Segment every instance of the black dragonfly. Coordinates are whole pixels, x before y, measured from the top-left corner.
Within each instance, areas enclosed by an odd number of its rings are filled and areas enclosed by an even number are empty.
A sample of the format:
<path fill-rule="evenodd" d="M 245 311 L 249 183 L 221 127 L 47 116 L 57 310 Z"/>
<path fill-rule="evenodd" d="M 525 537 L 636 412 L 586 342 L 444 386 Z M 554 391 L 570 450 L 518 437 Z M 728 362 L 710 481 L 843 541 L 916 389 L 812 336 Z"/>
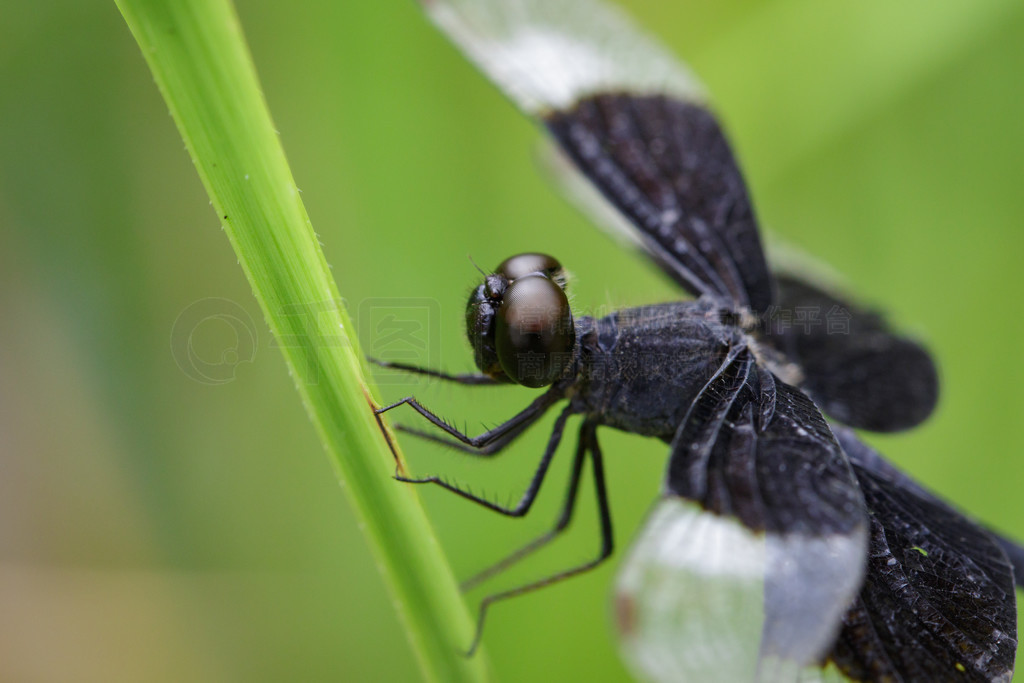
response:
<path fill-rule="evenodd" d="M 476 437 L 466 436 L 410 396 L 378 412 L 408 404 L 440 431 L 406 430 L 476 455 L 496 456 L 552 407 L 565 401 L 535 474 L 518 504 L 506 508 L 436 477 L 403 480 L 434 483 L 505 515 L 524 516 L 534 502 L 571 415 L 583 416 L 562 515 L 552 530 L 471 580 L 486 579 L 544 545 L 567 527 L 588 459 L 599 505 L 602 548 L 597 558 L 552 577 L 487 597 L 481 606 L 476 645 L 488 605 L 590 569 L 613 553 L 612 525 L 596 428 L 602 425 L 663 440 L 670 455 L 661 493 L 620 574 L 616 590 L 617 625 L 627 658 L 639 676 L 660 681 L 715 680 L 1009 681 L 1016 651 L 1015 566 L 1024 569 L 1024 549 L 976 524 L 917 484 L 860 441 L 851 428 L 884 431 L 906 430 L 929 417 L 938 396 L 933 360 L 919 344 L 892 331 L 881 317 L 798 277 L 769 271 L 750 200 L 732 153 L 697 81 L 684 66 L 614 9 L 590 0 L 424 0 L 431 19 L 517 104 L 546 128 L 559 154 L 566 187 L 604 222 L 623 228 L 667 275 L 697 299 L 621 310 L 601 318 L 573 317 L 566 295 L 562 264 L 544 254 L 521 254 L 502 262 L 471 294 L 466 313 L 467 331 L 480 375 L 455 375 L 404 365 L 391 366 L 473 386 L 509 382 L 546 390 L 510 420 Z M 816 311 L 823 324 L 810 326 L 786 324 L 793 311 Z"/>

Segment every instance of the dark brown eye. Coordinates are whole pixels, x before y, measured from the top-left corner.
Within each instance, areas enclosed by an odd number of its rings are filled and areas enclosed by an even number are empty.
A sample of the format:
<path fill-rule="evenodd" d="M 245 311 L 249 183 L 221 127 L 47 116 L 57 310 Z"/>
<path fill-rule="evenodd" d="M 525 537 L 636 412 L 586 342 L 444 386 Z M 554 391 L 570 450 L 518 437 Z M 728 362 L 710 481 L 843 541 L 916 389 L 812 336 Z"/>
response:
<path fill-rule="evenodd" d="M 525 253 L 510 257 L 501 263 L 494 272 L 504 276 L 507 280 L 512 281 L 533 273 L 542 273 L 552 280 L 556 280 L 563 275 L 561 264 L 554 258 L 548 255 L 539 253 Z"/>
<path fill-rule="evenodd" d="M 496 326 L 496 349 L 499 362 L 506 375 L 517 383 L 534 388 L 549 385 L 561 376 L 572 362 L 572 350 L 575 339 L 572 315 L 566 295 L 560 286 L 543 275 L 535 274 L 522 276 L 514 280 L 505 291 L 503 301 L 497 313 Z"/>

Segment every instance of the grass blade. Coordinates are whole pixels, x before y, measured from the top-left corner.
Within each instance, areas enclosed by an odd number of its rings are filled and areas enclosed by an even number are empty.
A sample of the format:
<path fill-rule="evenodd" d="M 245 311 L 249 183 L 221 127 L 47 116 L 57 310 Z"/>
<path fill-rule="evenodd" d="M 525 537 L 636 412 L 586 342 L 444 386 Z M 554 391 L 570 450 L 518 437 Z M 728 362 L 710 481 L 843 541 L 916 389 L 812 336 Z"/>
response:
<path fill-rule="evenodd" d="M 280 346 L 304 404 L 346 488 L 389 585 L 426 678 L 441 681 L 480 681 L 488 676 L 483 655 L 467 660 L 460 652 L 472 639 L 472 625 L 450 570 L 413 491 L 392 481 L 395 463 L 371 411 L 362 357 L 349 319 L 305 211 L 263 97 L 235 12 L 228 0 L 116 0 L 152 72 L 271 329 Z"/>

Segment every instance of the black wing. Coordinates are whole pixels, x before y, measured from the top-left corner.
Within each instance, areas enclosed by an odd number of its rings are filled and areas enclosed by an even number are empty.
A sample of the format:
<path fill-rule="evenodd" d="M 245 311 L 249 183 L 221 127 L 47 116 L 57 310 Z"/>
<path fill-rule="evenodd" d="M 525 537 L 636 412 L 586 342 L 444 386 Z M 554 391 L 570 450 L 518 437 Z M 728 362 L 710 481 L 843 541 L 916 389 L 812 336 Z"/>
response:
<path fill-rule="evenodd" d="M 876 681 L 1009 681 L 1012 677 L 1016 646 L 1016 601 L 1013 570 L 1005 552 L 991 535 L 890 466 L 847 429 L 835 432 L 849 457 L 862 489 L 871 519 L 871 532 L 868 569 L 863 588 L 851 609 L 843 618 L 843 626 L 830 657 L 852 679 Z"/>
<path fill-rule="evenodd" d="M 895 483 L 899 488 L 911 492 L 937 506 L 947 508 L 958 514 L 963 514 L 896 467 L 877 452 L 863 444 L 849 428 L 837 427 L 833 430 L 837 439 L 858 467 Z M 985 528 L 985 532 L 995 540 L 1005 553 L 1013 568 L 1016 586 L 1024 588 L 1024 546 L 991 529 Z"/>
<path fill-rule="evenodd" d="M 771 284 L 745 184 L 720 126 L 705 106 L 665 96 L 623 92 L 595 95 L 579 100 L 571 110 L 551 112 L 546 118 L 549 130 L 577 167 L 640 231 L 642 244 L 667 274 L 692 293 L 712 295 L 735 306 L 744 306 L 761 313 L 772 303 Z"/>
<path fill-rule="evenodd" d="M 853 427 L 879 431 L 897 431 L 917 425 L 932 413 L 938 399 L 938 379 L 935 366 L 928 352 L 916 342 L 893 333 L 880 315 L 843 301 L 815 286 L 792 276 L 777 276 L 778 304 L 764 320 L 767 335 L 774 345 L 799 364 L 805 376 L 801 386 L 831 418 Z"/>
<path fill-rule="evenodd" d="M 745 184 L 720 127 L 705 105 L 700 86 L 682 65 L 618 11 L 594 0 L 423 0 L 431 17 L 517 105 L 546 125 L 579 174 L 584 175 L 628 220 L 641 244 L 669 276 L 695 295 L 709 295 L 736 308 L 746 307 L 760 314 L 772 303 L 772 286 Z"/>
<path fill-rule="evenodd" d="M 802 669 L 816 666 L 831 648 L 842 618 L 862 583 L 867 540 L 867 517 L 854 473 L 824 419 L 806 396 L 757 367 L 747 350 L 735 354 L 706 386 L 675 437 L 666 481 L 666 497 L 657 505 L 624 566 L 617 595 L 620 626 L 628 655 L 649 678 L 666 680 L 794 680 Z"/>

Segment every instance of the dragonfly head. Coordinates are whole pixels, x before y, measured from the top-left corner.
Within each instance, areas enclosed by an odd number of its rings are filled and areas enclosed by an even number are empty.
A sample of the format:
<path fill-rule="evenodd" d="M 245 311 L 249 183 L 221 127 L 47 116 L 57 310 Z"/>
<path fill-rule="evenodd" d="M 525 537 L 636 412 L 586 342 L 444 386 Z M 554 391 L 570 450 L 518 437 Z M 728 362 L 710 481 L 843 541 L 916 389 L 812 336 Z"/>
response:
<path fill-rule="evenodd" d="M 566 277 L 561 264 L 551 256 L 537 253 L 524 253 L 506 259 L 471 292 L 466 310 L 467 337 L 474 350 L 475 361 L 480 371 L 496 379 L 514 382 L 532 388 L 547 386 L 563 376 L 572 364 L 575 335 L 572 313 L 565 293 Z"/>

